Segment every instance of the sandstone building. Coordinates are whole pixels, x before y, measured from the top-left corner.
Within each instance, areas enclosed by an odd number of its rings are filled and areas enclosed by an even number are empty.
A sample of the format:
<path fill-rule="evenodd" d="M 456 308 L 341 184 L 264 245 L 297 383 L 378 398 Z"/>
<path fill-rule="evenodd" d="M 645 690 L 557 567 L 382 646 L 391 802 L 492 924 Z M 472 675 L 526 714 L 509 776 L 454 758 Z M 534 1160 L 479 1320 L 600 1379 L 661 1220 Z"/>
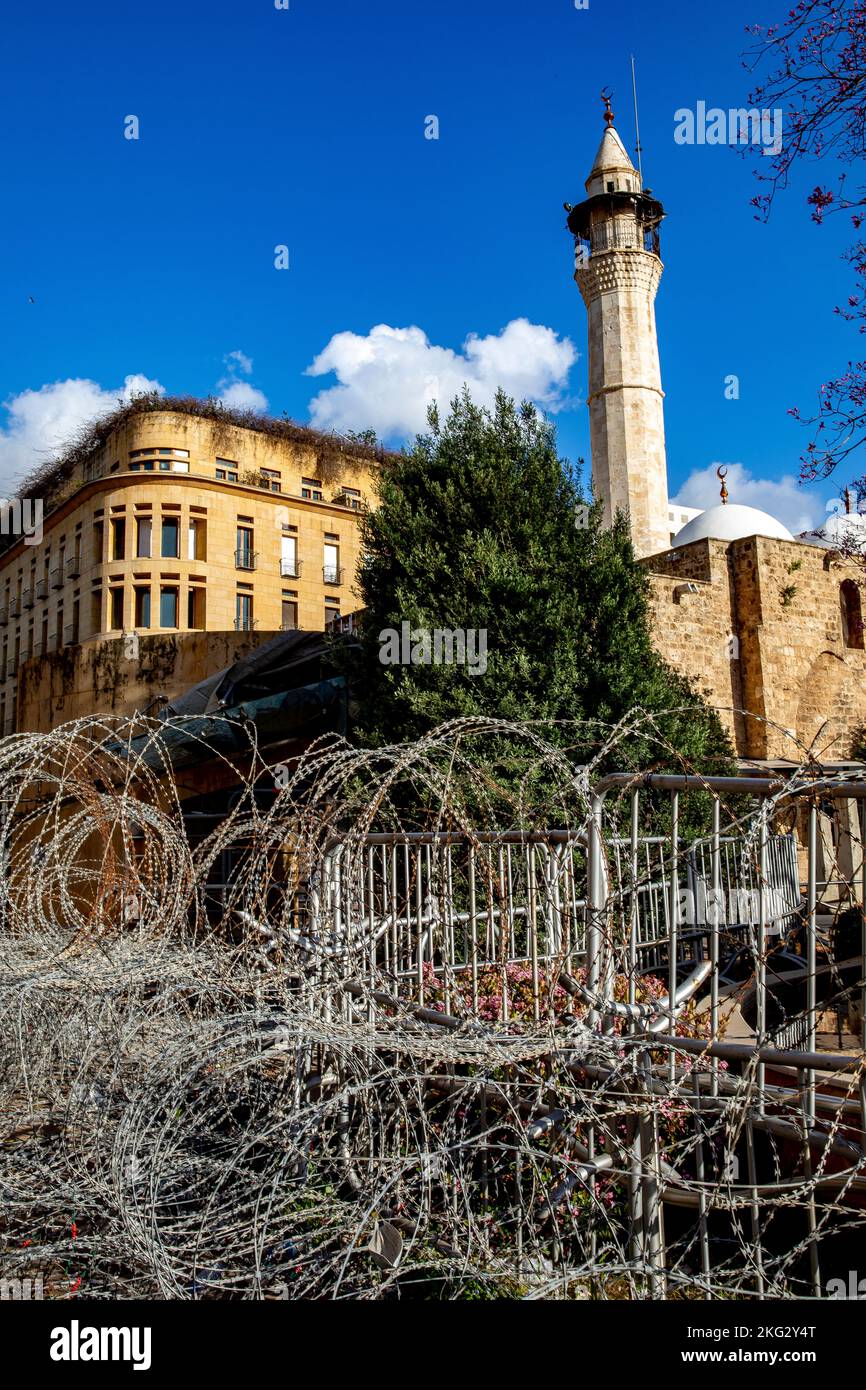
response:
<path fill-rule="evenodd" d="M 322 632 L 359 606 L 353 588 L 359 553 L 358 511 L 371 494 L 375 452 L 279 422 L 234 422 L 230 413 L 151 401 L 122 410 L 33 482 L 44 499 L 43 533 L 38 543 L 10 536 L 0 559 L 0 729 L 39 731 L 90 713 L 157 712 L 161 704 L 276 633 L 297 629 Z"/>
<path fill-rule="evenodd" d="M 608 102 L 606 128 L 586 184 L 586 200 L 568 210 L 568 226 L 575 239 L 575 278 L 588 311 L 589 387 L 593 487 L 609 521 L 618 509 L 628 513 L 635 549 L 650 574 L 654 635 L 659 650 L 719 711 L 743 760 L 800 762 L 806 754 L 834 763 L 850 758 L 866 719 L 866 652 L 864 648 L 864 565 L 838 537 L 839 525 L 823 536 L 795 539 L 778 520 L 761 511 L 726 500 L 702 513 L 668 502 L 661 380 L 653 303 L 662 273 L 659 227 L 665 212 L 645 188 L 614 128 Z"/>

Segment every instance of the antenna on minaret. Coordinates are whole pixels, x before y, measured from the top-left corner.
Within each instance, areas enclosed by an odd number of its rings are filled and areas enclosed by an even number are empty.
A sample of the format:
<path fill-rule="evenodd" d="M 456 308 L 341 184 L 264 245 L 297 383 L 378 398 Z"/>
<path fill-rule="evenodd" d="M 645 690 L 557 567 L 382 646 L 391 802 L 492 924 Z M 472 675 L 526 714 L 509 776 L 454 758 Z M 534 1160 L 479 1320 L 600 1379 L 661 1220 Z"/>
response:
<path fill-rule="evenodd" d="M 633 92 L 636 138 L 636 146 L 635 148 L 638 160 L 638 170 L 641 182 L 643 184 L 642 173 L 642 159 L 641 161 L 642 149 L 640 139 L 638 117 L 638 109 L 636 87 L 635 67 L 634 56 L 631 54 L 631 65 Z"/>

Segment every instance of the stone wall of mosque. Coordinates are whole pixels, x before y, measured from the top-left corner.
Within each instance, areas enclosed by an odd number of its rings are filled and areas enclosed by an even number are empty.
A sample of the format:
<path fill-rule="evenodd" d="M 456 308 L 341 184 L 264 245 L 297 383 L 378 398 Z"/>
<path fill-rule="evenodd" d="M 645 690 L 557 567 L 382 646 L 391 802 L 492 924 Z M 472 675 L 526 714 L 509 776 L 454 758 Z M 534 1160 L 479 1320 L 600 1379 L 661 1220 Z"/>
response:
<path fill-rule="evenodd" d="M 819 546 L 752 536 L 732 542 L 701 540 L 648 560 L 653 628 L 658 651 L 718 710 L 741 756 L 766 759 L 816 757 L 833 762 L 850 758 L 855 735 L 866 723 L 866 656 L 862 620 L 866 607 L 866 570 L 862 564 Z"/>

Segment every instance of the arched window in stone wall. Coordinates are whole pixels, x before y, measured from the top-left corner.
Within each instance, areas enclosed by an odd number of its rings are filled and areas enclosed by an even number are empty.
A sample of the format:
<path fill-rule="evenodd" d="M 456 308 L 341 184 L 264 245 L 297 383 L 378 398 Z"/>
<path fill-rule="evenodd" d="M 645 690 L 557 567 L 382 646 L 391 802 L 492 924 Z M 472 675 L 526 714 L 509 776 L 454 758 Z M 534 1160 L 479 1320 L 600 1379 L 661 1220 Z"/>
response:
<path fill-rule="evenodd" d="M 840 586 L 840 592 L 843 638 L 846 647 L 860 649 L 864 649 L 864 628 L 860 587 L 857 582 L 847 578 Z"/>

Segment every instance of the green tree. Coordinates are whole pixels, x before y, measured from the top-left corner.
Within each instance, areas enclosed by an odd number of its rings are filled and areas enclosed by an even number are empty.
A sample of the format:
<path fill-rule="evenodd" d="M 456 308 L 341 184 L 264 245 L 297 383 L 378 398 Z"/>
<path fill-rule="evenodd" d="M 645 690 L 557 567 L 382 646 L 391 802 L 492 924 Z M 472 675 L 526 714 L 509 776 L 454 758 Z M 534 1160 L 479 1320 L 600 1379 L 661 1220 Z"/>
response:
<path fill-rule="evenodd" d="M 588 757 L 616 723 L 637 708 L 651 713 L 679 709 L 662 720 L 664 736 L 684 759 L 703 770 L 728 770 L 733 751 L 718 719 L 685 680 L 666 665 L 652 647 L 648 615 L 648 579 L 634 557 L 626 520 L 619 516 L 611 530 L 601 529 L 600 508 L 584 497 L 576 471 L 558 456 L 554 429 L 528 404 L 519 408 L 501 392 L 491 412 L 474 405 L 465 391 L 443 425 L 432 409 L 429 431 L 381 474 L 379 507 L 364 516 L 360 596 L 366 610 L 361 637 L 363 655 L 355 681 L 358 738 L 374 746 L 416 738 L 440 722 L 463 715 L 484 715 L 513 720 L 599 721 L 595 736 L 587 732 L 581 754 Z M 386 665 L 380 660 L 388 630 L 399 633 L 404 622 L 412 629 L 483 630 L 487 633 L 486 671 L 481 663 Z M 617 766 L 670 765 L 654 740 L 635 732 L 617 750 Z M 553 738 L 574 748 L 575 728 L 563 724 Z"/>

